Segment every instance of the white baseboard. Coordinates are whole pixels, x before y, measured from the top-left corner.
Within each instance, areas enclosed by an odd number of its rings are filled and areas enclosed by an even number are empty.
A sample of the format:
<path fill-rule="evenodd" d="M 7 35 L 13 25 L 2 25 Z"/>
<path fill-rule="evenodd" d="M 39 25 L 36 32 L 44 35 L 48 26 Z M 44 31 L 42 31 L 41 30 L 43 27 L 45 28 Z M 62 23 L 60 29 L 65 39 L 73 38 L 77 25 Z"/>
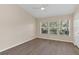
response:
<path fill-rule="evenodd" d="M 55 39 L 50 38 L 40 37 L 36 37 L 39 38 L 50 40 L 60 41 L 64 42 L 68 42 L 73 43 L 72 41 L 63 40 Z"/>

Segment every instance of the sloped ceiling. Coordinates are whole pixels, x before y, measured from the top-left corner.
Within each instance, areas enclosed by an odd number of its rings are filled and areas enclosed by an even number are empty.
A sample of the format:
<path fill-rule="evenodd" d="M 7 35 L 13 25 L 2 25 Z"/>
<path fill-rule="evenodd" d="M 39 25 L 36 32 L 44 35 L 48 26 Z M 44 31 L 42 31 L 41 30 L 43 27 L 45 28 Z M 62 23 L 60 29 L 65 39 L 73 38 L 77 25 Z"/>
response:
<path fill-rule="evenodd" d="M 42 17 L 47 17 L 54 16 L 65 15 L 73 13 L 76 7 L 76 5 L 72 4 L 45 4 L 47 5 L 43 4 L 45 5 L 41 4 L 43 5 L 39 4 L 22 4 L 24 5 L 19 5 L 23 8 L 35 17 L 37 18 Z M 41 7 L 44 7 L 45 9 L 46 10 L 41 10 Z"/>

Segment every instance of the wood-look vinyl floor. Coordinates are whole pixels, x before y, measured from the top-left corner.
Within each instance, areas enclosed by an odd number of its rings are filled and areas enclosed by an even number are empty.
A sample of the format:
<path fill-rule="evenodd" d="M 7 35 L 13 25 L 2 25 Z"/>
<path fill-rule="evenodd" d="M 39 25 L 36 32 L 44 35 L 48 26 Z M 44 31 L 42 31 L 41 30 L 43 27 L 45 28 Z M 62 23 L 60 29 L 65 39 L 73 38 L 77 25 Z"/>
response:
<path fill-rule="evenodd" d="M 0 55 L 79 55 L 79 49 L 76 47 L 71 43 L 63 42 L 50 40 L 42 39 L 36 39 L 32 40 L 28 42 L 24 43 L 20 45 L 7 50 L 2 52 L 0 52 Z"/>

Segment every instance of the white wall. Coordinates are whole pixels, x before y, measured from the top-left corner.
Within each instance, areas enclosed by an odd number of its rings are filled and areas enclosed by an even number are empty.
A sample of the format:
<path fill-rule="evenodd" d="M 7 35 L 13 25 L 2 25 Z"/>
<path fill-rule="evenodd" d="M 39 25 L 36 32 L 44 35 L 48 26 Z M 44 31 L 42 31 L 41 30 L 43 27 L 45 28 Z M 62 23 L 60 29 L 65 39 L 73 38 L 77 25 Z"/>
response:
<path fill-rule="evenodd" d="M 0 5 L 0 51 L 2 51 L 15 46 L 20 44 L 24 42 L 26 42 L 35 38 L 35 19 L 28 13 L 17 5 Z"/>
<path fill-rule="evenodd" d="M 73 21 L 74 25 L 74 45 L 76 45 L 79 49 L 79 5 L 78 5 L 74 15 L 74 23 Z"/>
<path fill-rule="evenodd" d="M 71 15 L 67 15 L 65 16 L 58 16 L 50 17 L 42 18 L 38 18 L 36 21 L 36 34 L 37 38 L 41 38 L 54 40 L 61 41 L 69 42 L 73 42 L 73 16 Z M 46 34 L 40 34 L 40 22 L 47 22 L 45 21 L 49 22 L 47 21 L 53 21 L 66 20 L 67 18 L 70 22 L 70 36 L 62 35 L 58 35 Z"/>

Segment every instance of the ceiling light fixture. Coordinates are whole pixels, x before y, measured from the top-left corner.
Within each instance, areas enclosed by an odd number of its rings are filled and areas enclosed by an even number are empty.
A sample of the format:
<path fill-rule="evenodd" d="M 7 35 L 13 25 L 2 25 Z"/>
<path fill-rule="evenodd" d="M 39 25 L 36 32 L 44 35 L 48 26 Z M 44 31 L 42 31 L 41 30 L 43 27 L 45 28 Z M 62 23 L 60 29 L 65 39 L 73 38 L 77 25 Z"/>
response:
<path fill-rule="evenodd" d="M 46 9 L 43 7 L 41 7 L 42 12 L 44 10 Z"/>

